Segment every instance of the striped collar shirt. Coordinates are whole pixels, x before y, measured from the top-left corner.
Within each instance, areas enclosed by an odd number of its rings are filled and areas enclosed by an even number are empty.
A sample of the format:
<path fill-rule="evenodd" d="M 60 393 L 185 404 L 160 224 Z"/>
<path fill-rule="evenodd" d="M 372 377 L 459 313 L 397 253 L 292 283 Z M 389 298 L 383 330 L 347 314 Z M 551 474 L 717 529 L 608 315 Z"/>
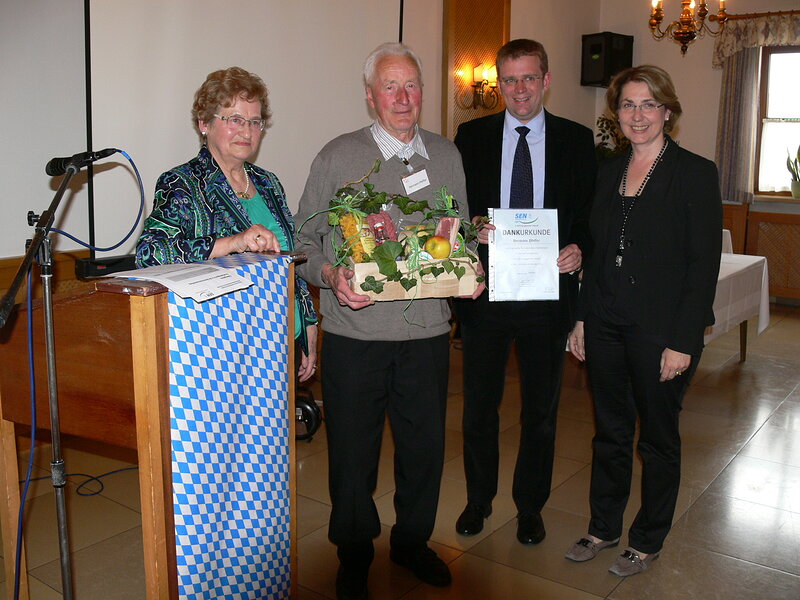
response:
<path fill-rule="evenodd" d="M 385 161 L 396 155 L 401 161 L 406 162 L 416 153 L 426 159 L 429 159 L 424 143 L 420 135 L 418 126 L 415 126 L 415 134 L 411 141 L 407 144 L 399 140 L 386 131 L 376 120 L 369 129 Z"/>

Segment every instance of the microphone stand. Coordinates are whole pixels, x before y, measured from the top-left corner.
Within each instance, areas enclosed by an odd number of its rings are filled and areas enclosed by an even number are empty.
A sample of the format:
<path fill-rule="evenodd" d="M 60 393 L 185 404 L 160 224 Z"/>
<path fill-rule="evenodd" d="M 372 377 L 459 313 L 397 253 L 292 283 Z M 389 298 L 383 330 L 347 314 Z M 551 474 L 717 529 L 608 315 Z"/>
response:
<path fill-rule="evenodd" d="M 51 241 L 48 235 L 54 222 L 55 212 L 72 178 L 80 170 L 80 165 L 69 164 L 64 177 L 49 208 L 41 214 L 36 224 L 34 238 L 28 242 L 26 253 L 10 288 L 0 304 L 0 328 L 4 327 L 11 311 L 17 294 L 35 257 L 40 265 L 43 294 L 43 301 L 45 328 L 45 339 L 52 447 L 51 478 L 55 493 L 60 557 L 63 598 L 69 600 L 73 599 L 73 585 L 65 497 L 65 467 L 61 452 L 60 430 L 56 371 L 52 295 L 52 264 Z M 28 216 L 29 224 L 38 217 L 29 211 Z"/>

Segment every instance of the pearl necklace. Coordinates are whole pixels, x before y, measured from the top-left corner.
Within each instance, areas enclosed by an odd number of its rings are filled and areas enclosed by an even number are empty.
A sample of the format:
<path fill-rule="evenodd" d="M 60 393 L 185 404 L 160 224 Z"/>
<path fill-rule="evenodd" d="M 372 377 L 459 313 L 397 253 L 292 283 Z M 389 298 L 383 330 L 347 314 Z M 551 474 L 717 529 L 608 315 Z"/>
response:
<path fill-rule="evenodd" d="M 648 171 L 635 194 L 631 199 L 630 205 L 626 207 L 625 201 L 627 190 L 627 182 L 628 170 L 633 157 L 632 151 L 624 171 L 622 181 L 622 202 L 623 222 L 621 228 L 619 239 L 619 244 L 616 252 L 615 263 L 615 267 L 621 268 L 622 264 L 625 242 L 625 233 L 628 217 L 638 198 L 642 192 L 655 169 L 661 160 L 668 144 L 665 137 L 661 150 Z"/>
<path fill-rule="evenodd" d="M 250 184 L 250 179 L 244 167 L 243 168 L 243 172 L 245 176 L 246 180 L 246 185 L 245 190 L 240 192 L 235 190 L 234 191 L 239 198 L 244 199 L 249 199 L 249 193 L 248 195 Z"/>

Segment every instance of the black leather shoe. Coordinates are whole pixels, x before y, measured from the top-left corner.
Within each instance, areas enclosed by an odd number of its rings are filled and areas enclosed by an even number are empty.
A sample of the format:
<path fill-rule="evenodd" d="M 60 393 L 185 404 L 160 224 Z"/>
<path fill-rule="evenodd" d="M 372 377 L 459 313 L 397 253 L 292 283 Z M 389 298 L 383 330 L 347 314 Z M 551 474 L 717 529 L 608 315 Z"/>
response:
<path fill-rule="evenodd" d="M 546 534 L 544 524 L 540 514 L 523 513 L 518 515 L 517 534 L 517 538 L 520 543 L 528 545 L 534 545 L 543 541 Z"/>
<path fill-rule="evenodd" d="M 367 600 L 368 596 L 367 582 L 369 569 L 374 556 L 373 540 L 362 542 L 342 545 L 337 548 L 337 555 L 340 561 L 336 582 L 336 600 Z"/>
<path fill-rule="evenodd" d="M 457 520 L 455 527 L 458 534 L 470 536 L 475 535 L 481 532 L 484 526 L 484 519 L 490 516 L 492 511 L 491 505 L 487 506 L 473 503 L 468 503 L 466 507 Z"/>
<path fill-rule="evenodd" d="M 418 579 L 432 586 L 442 587 L 450 585 L 452 579 L 448 566 L 440 559 L 436 553 L 425 545 L 405 547 L 391 547 L 390 552 L 390 557 L 392 561 L 399 565 L 410 569 Z"/>
<path fill-rule="evenodd" d="M 368 596 L 367 580 L 368 572 L 367 570 L 352 568 L 347 568 L 343 565 L 340 565 L 337 575 L 336 582 L 336 596 L 337 600 L 367 600 Z"/>

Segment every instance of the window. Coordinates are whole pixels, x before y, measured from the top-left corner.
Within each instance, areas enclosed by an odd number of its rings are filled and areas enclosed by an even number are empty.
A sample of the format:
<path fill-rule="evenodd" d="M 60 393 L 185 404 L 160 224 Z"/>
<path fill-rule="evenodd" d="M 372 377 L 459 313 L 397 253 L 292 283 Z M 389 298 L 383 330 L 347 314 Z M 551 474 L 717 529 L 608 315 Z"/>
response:
<path fill-rule="evenodd" d="M 775 46 L 762 48 L 761 79 L 759 113 L 760 129 L 757 133 L 758 169 L 756 180 L 756 193 L 789 193 L 791 176 L 786 166 L 787 152 L 794 158 L 800 145 L 800 87 L 797 82 L 797 75 L 800 71 L 800 46 Z"/>

